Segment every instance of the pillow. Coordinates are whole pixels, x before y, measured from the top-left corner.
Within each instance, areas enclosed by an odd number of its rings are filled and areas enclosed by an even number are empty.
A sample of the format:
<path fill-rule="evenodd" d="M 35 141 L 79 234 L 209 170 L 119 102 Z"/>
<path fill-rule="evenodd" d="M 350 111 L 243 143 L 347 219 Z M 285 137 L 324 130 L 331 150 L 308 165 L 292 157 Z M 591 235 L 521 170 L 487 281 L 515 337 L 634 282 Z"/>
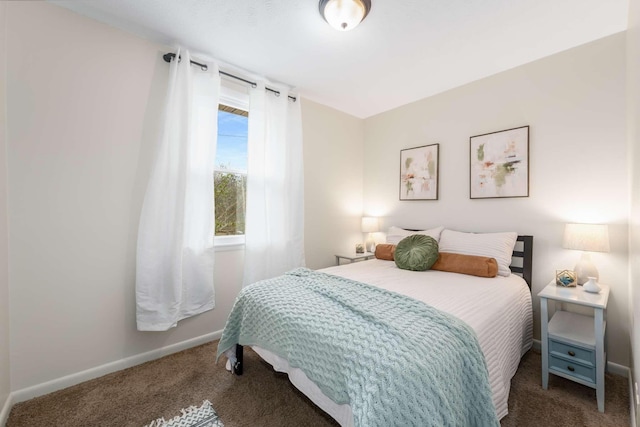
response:
<path fill-rule="evenodd" d="M 397 245 L 389 244 L 377 244 L 375 250 L 375 256 L 377 259 L 388 260 L 394 261 L 394 253 Z"/>
<path fill-rule="evenodd" d="M 498 275 L 507 276 L 511 274 L 509 267 L 511 263 L 512 254 L 517 238 L 517 233 L 513 232 L 495 233 L 473 233 L 459 232 L 446 229 L 442 233 L 439 243 L 439 247 L 442 252 L 489 257 L 496 259 L 498 266 Z"/>
<path fill-rule="evenodd" d="M 386 240 L 387 243 L 396 245 L 404 238 L 409 236 L 418 234 L 425 235 L 429 236 L 433 238 L 438 242 L 440 238 L 440 235 L 444 227 L 441 226 L 427 230 L 415 231 L 408 230 L 393 226 L 388 229 Z"/>
<path fill-rule="evenodd" d="M 397 244 L 394 256 L 394 260 L 397 266 L 402 269 L 416 271 L 424 271 L 429 269 L 435 263 L 438 258 L 438 244 L 436 240 L 429 236 L 419 234 L 415 234 L 404 238 Z"/>
<path fill-rule="evenodd" d="M 440 252 L 438 259 L 430 269 L 434 270 L 457 273 L 489 278 L 496 277 L 498 270 L 498 266 L 497 261 L 493 258 L 469 255 Z"/>

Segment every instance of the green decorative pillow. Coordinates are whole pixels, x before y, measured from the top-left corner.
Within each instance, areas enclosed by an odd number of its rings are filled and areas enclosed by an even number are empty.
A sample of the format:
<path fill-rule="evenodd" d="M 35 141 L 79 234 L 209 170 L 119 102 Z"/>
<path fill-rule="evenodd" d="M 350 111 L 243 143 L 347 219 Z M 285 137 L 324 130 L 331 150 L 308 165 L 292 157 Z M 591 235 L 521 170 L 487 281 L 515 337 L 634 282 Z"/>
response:
<path fill-rule="evenodd" d="M 394 256 L 395 263 L 399 268 L 414 271 L 424 271 L 430 269 L 434 263 L 438 260 L 439 250 L 437 241 L 433 237 L 417 234 L 406 237 L 397 244 Z"/>

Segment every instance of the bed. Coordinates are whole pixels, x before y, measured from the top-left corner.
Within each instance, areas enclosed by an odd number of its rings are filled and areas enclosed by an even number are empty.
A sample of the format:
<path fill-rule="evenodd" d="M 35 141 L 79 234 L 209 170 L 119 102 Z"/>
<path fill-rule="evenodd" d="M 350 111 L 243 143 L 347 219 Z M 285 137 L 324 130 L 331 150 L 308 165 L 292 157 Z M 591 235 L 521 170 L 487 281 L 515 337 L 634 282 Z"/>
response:
<path fill-rule="evenodd" d="M 475 384 L 482 390 L 482 373 L 475 374 L 477 359 L 466 359 L 469 349 L 461 349 L 461 354 L 443 358 L 446 364 L 448 359 L 465 361 L 451 367 L 434 364 L 436 371 L 447 372 L 444 382 L 433 373 L 422 385 L 411 384 L 410 401 L 416 389 L 431 386 L 436 397 L 416 398 L 417 404 L 403 412 L 442 411 L 442 419 L 428 414 L 433 425 L 466 422 L 447 418 L 447 412 L 456 412 L 460 406 L 477 406 L 461 416 L 477 424 L 479 417 L 493 415 L 495 421 L 486 421 L 487 425 L 495 424 L 508 413 L 507 403 L 511 380 L 522 356 L 532 345 L 532 314 L 530 289 L 533 236 L 517 236 L 518 243 L 513 250 L 513 262 L 509 267 L 514 274 L 485 278 L 440 271 L 417 272 L 398 269 L 393 261 L 377 259 L 323 269 L 318 272 L 299 271 L 300 276 L 313 275 L 314 280 L 332 279 L 337 282 L 340 289 L 347 283 L 365 284 L 387 297 L 400 294 L 419 304 L 435 307 L 450 323 L 462 323 L 459 333 L 465 334 L 465 326 L 475 334 L 487 376 L 488 400 L 483 402 Z M 277 371 L 287 373 L 291 382 L 313 402 L 336 420 L 341 426 L 390 425 L 388 420 L 377 422 L 384 416 L 404 416 L 392 412 L 397 402 L 379 412 L 374 419 L 366 418 L 385 402 L 398 394 L 405 403 L 407 396 L 387 379 L 375 384 L 359 384 L 353 388 L 367 389 L 365 396 L 383 394 L 378 400 L 369 401 L 346 396 L 326 385 L 335 379 L 326 380 L 324 371 L 333 368 L 323 365 L 320 371 L 305 366 L 305 359 L 314 359 L 313 348 L 302 357 L 296 357 L 295 351 L 285 350 L 264 338 L 257 339 L 240 334 L 234 338 L 225 337 L 227 326 L 217 353 L 226 353 L 235 374 L 242 374 L 242 345 L 248 345 Z M 414 372 L 429 371 L 431 365 L 422 365 L 423 357 L 406 362 L 411 366 L 400 370 L 391 377 L 406 375 L 399 383 L 409 383 L 418 375 Z M 404 360 L 407 353 L 412 353 L 419 340 L 438 342 L 435 338 L 417 339 L 413 335 L 397 358 Z M 362 354 L 351 350 L 343 357 L 350 361 L 369 358 L 369 349 L 362 345 Z M 334 347 L 334 337 L 333 341 L 316 347 L 317 353 L 341 351 Z M 310 337 L 305 336 L 297 346 L 309 348 Z M 379 376 L 381 371 L 378 367 L 375 371 L 368 370 L 362 375 Z M 337 369 L 339 375 L 352 376 L 351 370 Z M 276 318 L 293 316 L 288 311 L 277 313 Z M 464 336 L 458 340 L 467 344 L 475 339 Z M 340 320 L 337 316 L 338 323 L 351 325 L 351 318 Z M 448 378 L 459 376 L 458 384 Z M 289 302 L 282 305 L 288 307 L 297 305 Z M 469 378 L 454 373 L 463 371 Z M 343 333 L 350 335 L 351 329 L 344 329 Z M 483 413 L 489 406 L 491 414 Z M 457 347 L 446 352 L 458 351 Z M 315 309 L 312 305 L 304 310 Z M 429 344 L 426 351 L 435 345 Z M 424 421 L 409 421 L 414 424 Z M 422 326 L 420 330 L 431 328 Z M 386 390 L 388 383 L 391 391 Z"/>

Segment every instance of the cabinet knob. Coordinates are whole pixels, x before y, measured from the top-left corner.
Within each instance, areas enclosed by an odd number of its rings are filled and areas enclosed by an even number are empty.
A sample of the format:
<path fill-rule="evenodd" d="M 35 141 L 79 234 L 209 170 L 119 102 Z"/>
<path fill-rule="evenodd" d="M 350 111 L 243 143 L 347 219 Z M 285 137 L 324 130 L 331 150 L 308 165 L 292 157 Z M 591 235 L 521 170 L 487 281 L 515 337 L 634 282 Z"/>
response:
<path fill-rule="evenodd" d="M 576 371 L 575 370 L 575 368 L 571 366 L 568 366 L 567 369 L 572 372 Z"/>
<path fill-rule="evenodd" d="M 568 351 L 568 354 L 573 357 L 574 355 L 575 357 L 575 352 L 571 351 Z"/>

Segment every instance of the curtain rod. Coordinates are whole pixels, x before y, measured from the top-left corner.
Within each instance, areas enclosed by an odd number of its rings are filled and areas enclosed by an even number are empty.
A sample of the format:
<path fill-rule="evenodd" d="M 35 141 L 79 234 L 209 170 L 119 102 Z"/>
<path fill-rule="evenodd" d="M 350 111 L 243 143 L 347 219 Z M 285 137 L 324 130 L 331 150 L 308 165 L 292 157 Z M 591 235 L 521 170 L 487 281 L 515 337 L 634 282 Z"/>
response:
<path fill-rule="evenodd" d="M 223 71 L 219 69 L 219 74 L 241 81 L 250 85 L 254 88 L 257 87 L 257 83 L 245 79 Z M 162 56 L 165 62 L 169 63 L 175 58 L 176 54 L 174 53 L 167 53 Z M 208 65 L 191 60 L 191 64 L 198 66 L 204 71 L 208 70 Z M 265 88 L 266 90 L 272 92 L 277 96 L 280 96 L 280 91 L 266 87 Z M 290 96 L 289 94 L 288 98 L 295 102 L 296 102 L 296 97 Z"/>

